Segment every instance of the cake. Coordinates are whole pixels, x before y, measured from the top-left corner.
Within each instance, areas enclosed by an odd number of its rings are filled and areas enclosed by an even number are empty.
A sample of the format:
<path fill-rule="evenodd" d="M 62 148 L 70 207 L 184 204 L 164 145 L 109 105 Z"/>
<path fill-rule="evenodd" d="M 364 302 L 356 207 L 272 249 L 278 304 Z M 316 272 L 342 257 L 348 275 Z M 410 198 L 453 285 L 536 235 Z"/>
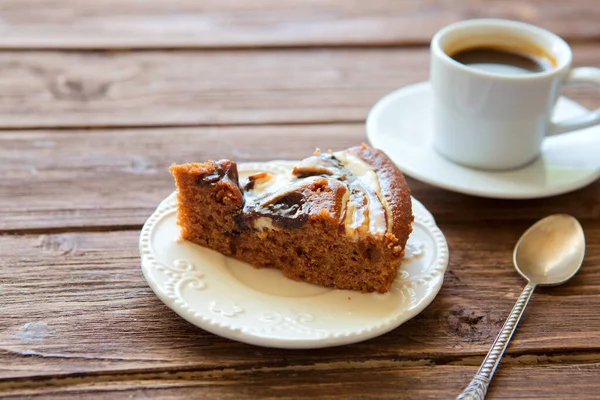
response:
<path fill-rule="evenodd" d="M 183 239 L 248 263 L 257 268 L 278 268 L 288 278 L 324 286 L 366 292 L 387 292 L 397 275 L 413 220 L 410 191 L 401 172 L 382 151 L 364 145 L 336 152 L 318 153 L 300 161 L 287 174 L 255 173 L 240 183 L 236 162 L 227 160 L 171 165 L 170 170 L 177 185 L 178 223 Z"/>

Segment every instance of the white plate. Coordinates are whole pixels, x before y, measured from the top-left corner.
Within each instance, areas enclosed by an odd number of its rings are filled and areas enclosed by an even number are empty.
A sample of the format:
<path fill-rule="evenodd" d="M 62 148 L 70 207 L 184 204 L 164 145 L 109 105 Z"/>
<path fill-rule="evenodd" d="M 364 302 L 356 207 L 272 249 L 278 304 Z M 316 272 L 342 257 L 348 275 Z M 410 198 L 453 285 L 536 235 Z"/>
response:
<path fill-rule="evenodd" d="M 388 332 L 419 313 L 433 300 L 441 287 L 448 260 L 448 249 L 444 235 L 437 227 L 432 216 L 421 203 L 413 199 L 414 229 L 408 242 L 402 270 L 387 294 L 370 294 L 326 288 L 285 278 L 280 271 L 272 269 L 257 269 L 208 249 L 179 239 L 179 229 L 176 223 L 176 198 L 174 192 L 163 201 L 145 224 L 140 235 L 140 247 L 142 271 L 152 289 L 165 304 L 191 323 L 212 333 L 235 340 L 261 346 L 285 348 L 316 348 L 347 344 L 365 340 Z M 241 178 L 260 170 L 276 172 L 291 168 L 291 162 L 238 164 Z"/>
<path fill-rule="evenodd" d="M 545 197 L 565 193 L 586 186 L 600 177 L 600 126 L 590 128 L 567 134 L 547 138 L 544 142 L 541 157 L 533 163 L 517 170 L 498 172 L 473 169 L 453 163 L 437 153 L 431 145 L 432 113 L 432 93 L 429 81 L 404 87 L 391 93 L 380 100 L 372 109 L 367 120 L 367 135 L 372 145 L 385 151 L 404 173 L 417 179 L 435 186 L 462 193 L 495 198 L 518 199 Z M 558 121 L 587 112 L 584 107 L 566 98 L 559 98 L 553 120 Z"/>

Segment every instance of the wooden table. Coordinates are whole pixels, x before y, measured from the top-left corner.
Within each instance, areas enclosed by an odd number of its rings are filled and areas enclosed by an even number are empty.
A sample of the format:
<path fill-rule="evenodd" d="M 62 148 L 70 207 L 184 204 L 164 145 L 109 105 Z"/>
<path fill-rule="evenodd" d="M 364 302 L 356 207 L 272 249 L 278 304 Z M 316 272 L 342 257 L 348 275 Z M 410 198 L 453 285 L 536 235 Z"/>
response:
<path fill-rule="evenodd" d="M 488 16 L 518 19 L 546 27 L 565 37 L 574 47 L 575 65 L 600 65 L 600 3 L 596 0 L 477 1 L 389 0 L 328 0 L 309 2 L 270 0 L 84 1 L 0 0 L 0 396 L 11 398 L 216 398 L 221 399 L 346 398 L 453 398 L 473 376 L 524 284 L 511 265 L 512 248 L 521 233 L 537 219 L 555 212 L 571 213 L 581 221 L 587 236 L 587 255 L 580 274 L 565 286 L 537 291 L 488 393 L 490 398 L 600 398 L 600 181 L 570 194 L 541 200 L 505 201 L 471 197 L 446 191 L 409 179 L 414 194 L 434 214 L 449 243 L 452 257 L 442 290 L 432 304 L 417 317 L 388 334 L 360 344 L 310 351 L 288 351 L 255 347 L 220 338 L 188 324 L 160 302 L 142 278 L 137 244 L 140 227 L 161 199 L 175 189 L 167 168 L 171 163 L 222 157 L 245 161 L 279 158 L 296 159 L 310 154 L 315 147 L 341 149 L 365 141 L 364 117 L 377 99 L 395 88 L 428 78 L 428 40 L 439 27 L 460 19 Z M 567 94 L 589 107 L 600 107 L 600 94 L 589 89 L 572 89 Z"/>

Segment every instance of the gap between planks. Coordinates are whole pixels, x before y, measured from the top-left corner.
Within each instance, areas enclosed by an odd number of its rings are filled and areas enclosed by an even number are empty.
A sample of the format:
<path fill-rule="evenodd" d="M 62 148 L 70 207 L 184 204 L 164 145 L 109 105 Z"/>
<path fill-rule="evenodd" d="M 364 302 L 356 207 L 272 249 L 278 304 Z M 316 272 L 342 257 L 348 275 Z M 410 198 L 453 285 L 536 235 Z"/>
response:
<path fill-rule="evenodd" d="M 308 51 L 331 50 L 354 50 L 359 51 L 371 49 L 392 50 L 398 50 L 416 48 L 429 48 L 431 41 L 404 39 L 402 40 L 359 42 L 337 43 L 333 42 L 315 43 L 277 44 L 253 44 L 247 45 L 229 44 L 205 45 L 180 43 L 167 46 L 150 43 L 140 43 L 135 46 L 124 44 L 90 46 L 73 44 L 66 44 L 62 46 L 25 45 L 0 43 L 0 52 L 44 52 L 51 53 L 55 52 L 68 53 L 109 53 L 176 52 L 234 52 L 238 51 L 249 52 L 289 51 L 304 50 Z M 571 46 L 592 44 L 597 45 L 600 41 L 600 34 L 586 37 L 565 38 Z"/>
<path fill-rule="evenodd" d="M 204 45 L 192 43 L 176 43 L 167 46 L 150 43 L 139 43 L 135 45 L 126 44 L 100 45 L 69 44 L 57 45 L 31 45 L 0 43 L 0 52 L 46 52 L 77 53 L 81 52 L 90 53 L 101 53 L 168 52 L 231 52 L 242 51 L 246 52 L 257 51 L 261 52 L 294 50 L 354 50 L 358 51 L 370 49 L 393 50 L 398 50 L 416 48 L 427 48 L 431 45 L 429 40 L 400 39 L 400 40 L 362 42 L 358 41 L 345 43 L 327 42 L 319 43 L 301 42 L 293 44 L 251 44 L 247 45 L 229 44 Z M 600 35 L 592 35 L 587 37 L 565 37 L 570 46 L 593 44 L 597 45 L 600 41 Z"/>
<path fill-rule="evenodd" d="M 197 52 L 209 53 L 220 52 L 268 52 L 297 51 L 346 50 L 350 51 L 377 50 L 397 50 L 417 48 L 429 48 L 430 42 L 422 41 L 406 42 L 400 41 L 398 42 L 364 43 L 350 44 L 345 43 L 335 44 L 321 44 L 273 45 L 256 45 L 242 46 L 238 45 L 204 46 L 191 44 L 187 45 L 160 46 L 151 44 L 138 47 L 127 46 L 117 47 L 106 46 L 92 47 L 81 46 L 67 47 L 45 47 L 41 46 L 15 47 L 7 46 L 0 43 L 0 53 L 67 53 L 110 54 L 129 53 L 162 52 L 166 53 L 175 52 L 181 53 L 186 52 L 192 53 Z M 569 40 L 570 45 L 587 44 L 597 44 L 600 39 L 600 35 L 592 37 Z"/>
<path fill-rule="evenodd" d="M 0 229 L 0 235 L 12 235 L 16 236 L 29 235 L 47 235 L 52 234 L 75 233 L 113 232 L 116 231 L 141 231 L 143 224 L 133 224 L 131 225 L 111 225 L 101 226 L 103 225 L 95 226 L 76 226 L 72 227 L 64 226 L 49 227 L 45 228 L 17 229 Z"/>
<path fill-rule="evenodd" d="M 236 122 L 227 122 L 223 121 L 190 123 L 184 122 L 175 122 L 168 124 L 117 124 L 104 126 L 100 125 L 64 125 L 58 124 L 50 126 L 14 127 L 4 126 L 0 125 L 0 134 L 3 132 L 30 132 L 56 130 L 66 133 L 76 131 L 79 135 L 83 131 L 87 133 L 102 133 L 107 131 L 122 130 L 158 129 L 181 128 L 235 127 L 259 127 L 263 126 L 268 127 L 303 126 L 322 125 L 364 125 L 365 118 L 323 119 L 317 119 L 311 120 L 300 120 L 296 121 L 292 120 L 284 122 L 278 121 L 258 121 Z"/>

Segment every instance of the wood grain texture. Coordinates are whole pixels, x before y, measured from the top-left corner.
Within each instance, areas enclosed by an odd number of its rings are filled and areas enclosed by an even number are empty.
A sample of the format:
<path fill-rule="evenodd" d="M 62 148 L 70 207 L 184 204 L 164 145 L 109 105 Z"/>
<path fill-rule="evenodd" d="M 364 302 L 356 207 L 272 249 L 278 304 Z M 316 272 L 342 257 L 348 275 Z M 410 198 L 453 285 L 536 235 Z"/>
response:
<path fill-rule="evenodd" d="M 0 129 L 83 127 L 130 127 L 251 124 L 363 122 L 371 108 L 379 98 L 400 87 L 428 79 L 429 53 L 426 47 L 419 48 L 278 50 L 137 52 L 0 52 Z M 574 47 L 576 65 L 600 66 L 600 53 L 595 45 L 583 44 Z M 566 93 L 588 107 L 600 107 L 600 91 L 588 88 L 572 88 Z"/>
<path fill-rule="evenodd" d="M 484 199 L 452 193 L 409 179 L 414 194 L 434 215 L 449 242 L 451 257 L 443 288 L 432 304 L 417 317 L 382 337 L 349 346 L 305 351 L 288 351 L 250 346 L 214 336 L 184 321 L 159 301 L 140 274 L 138 246 L 139 228 L 160 201 L 175 188 L 166 168 L 173 162 L 225 158 L 241 161 L 305 158 L 315 147 L 341 149 L 365 141 L 364 118 L 378 98 L 401 86 L 427 79 L 429 58 L 426 46 L 435 30 L 457 20 L 480 17 L 501 17 L 535 23 L 558 33 L 574 44 L 575 65 L 600 66 L 600 7 L 597 0 L 443 0 L 330 0 L 295 2 L 275 0 L 108 0 L 102 1 L 0 0 L 0 398 L 73 399 L 157 398 L 274 399 L 299 398 L 342 399 L 454 398 L 473 376 L 525 283 L 511 267 L 511 251 L 520 234 L 534 221 L 550 213 L 569 212 L 581 220 L 589 243 L 581 272 L 564 286 L 537 290 L 493 382 L 488 399 L 594 399 L 600 391 L 600 185 L 600 181 L 570 194 L 540 200 L 510 201 Z M 600 107 L 600 93 L 588 88 L 570 88 L 564 92 L 588 107 Z"/>
<path fill-rule="evenodd" d="M 463 382 L 468 382 L 476 367 L 446 365 L 442 366 L 406 365 L 401 362 L 357 362 L 319 363 L 311 366 L 274 368 L 263 368 L 241 371 L 229 370 L 126 374 L 91 377 L 85 376 L 62 379 L 14 382 L 4 398 L 13 399 L 109 399 L 144 399 L 148 398 L 175 399 L 205 398 L 218 399 L 396 399 L 451 399 L 461 391 Z M 488 393 L 487 399 L 595 399 L 600 385 L 596 378 L 600 369 L 600 363 L 563 363 L 548 365 L 518 365 L 515 358 L 515 364 L 508 364 L 498 372 Z"/>
<path fill-rule="evenodd" d="M 483 17 L 509 18 L 537 24 L 572 40 L 588 40 L 600 37 L 600 28 L 597 22 L 600 16 L 595 0 L 539 0 L 521 1 L 499 0 L 450 0 L 446 1 L 426 0 L 387 1 L 335 0 L 297 2 L 273 0 L 207 0 L 203 1 L 185 0 L 166 1 L 156 0 L 134 1 L 104 0 L 99 2 L 47 0 L 1 0 L 0 7 L 3 33 L 0 37 L 0 48 L 104 49 L 109 48 L 185 48 L 304 46 L 323 46 L 425 44 L 437 30 L 447 24 L 464 19 Z"/>
<path fill-rule="evenodd" d="M 474 228 L 471 224 L 443 226 L 451 251 L 451 261 L 442 290 L 430 306 L 415 318 L 384 336 L 358 344 L 326 349 L 297 351 L 260 348 L 223 339 L 197 328 L 180 318 L 160 302 L 143 279 L 139 266 L 138 239 L 139 231 L 93 232 L 0 236 L 0 366 L 0 391 L 18 377 L 46 380 L 54 376 L 75 377 L 90 373 L 102 380 L 102 375 L 196 371 L 243 370 L 259 368 L 286 368 L 291 366 L 308 369 L 317 364 L 385 362 L 392 366 L 479 365 L 525 283 L 511 266 L 511 250 L 522 230 L 520 224 L 505 225 L 502 229 L 491 225 Z M 508 351 L 509 356 L 524 357 L 511 364 L 518 365 L 523 363 L 600 362 L 600 337 L 596 334 L 600 325 L 600 226 L 585 226 L 588 243 L 586 259 L 580 273 L 569 283 L 553 289 L 541 289 L 535 293 Z"/>
<path fill-rule="evenodd" d="M 366 141 L 363 124 L 336 124 L 331 125 L 237 127 L 183 128 L 76 131 L 34 131 L 0 132 L 0 231 L 12 231 L 54 229 L 106 229 L 110 227 L 140 227 L 162 199 L 175 189 L 168 171 L 169 164 L 212 159 L 229 158 L 239 162 L 278 159 L 301 159 L 313 153 L 315 147 L 338 150 Z M 519 229 L 548 214 L 560 212 L 570 213 L 593 227 L 600 221 L 600 181 L 572 193 L 545 199 L 518 201 L 484 199 L 445 191 L 414 180 L 408 180 L 414 195 L 424 203 L 442 225 L 469 223 L 475 228 L 484 223 L 502 228 L 504 224 L 517 222 Z"/>

